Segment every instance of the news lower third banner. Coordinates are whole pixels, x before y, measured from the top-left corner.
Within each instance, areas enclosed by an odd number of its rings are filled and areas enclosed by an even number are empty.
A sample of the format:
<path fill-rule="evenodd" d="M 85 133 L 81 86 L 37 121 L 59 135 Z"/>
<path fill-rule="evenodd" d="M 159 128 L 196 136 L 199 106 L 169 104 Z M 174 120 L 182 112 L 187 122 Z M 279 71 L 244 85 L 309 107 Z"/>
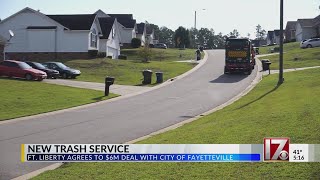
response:
<path fill-rule="evenodd" d="M 279 143 L 281 141 L 273 141 L 271 140 L 264 144 L 21 144 L 21 161 L 24 162 L 263 162 L 268 161 L 311 162 L 320 162 L 320 144 L 289 144 L 286 150 L 286 145 Z"/>

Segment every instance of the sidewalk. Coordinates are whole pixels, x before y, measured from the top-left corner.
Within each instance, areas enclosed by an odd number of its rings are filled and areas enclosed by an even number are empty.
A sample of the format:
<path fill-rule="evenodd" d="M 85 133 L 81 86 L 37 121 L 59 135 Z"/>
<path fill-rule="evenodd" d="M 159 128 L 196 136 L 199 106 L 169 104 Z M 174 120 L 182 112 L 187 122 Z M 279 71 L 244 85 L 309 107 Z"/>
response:
<path fill-rule="evenodd" d="M 258 55 L 255 57 L 259 58 L 269 56 L 275 55 L 279 55 L 278 51 L 277 53 L 273 53 L 265 54 Z M 287 52 L 283 52 L 284 54 Z"/>
<path fill-rule="evenodd" d="M 202 60 L 203 59 L 197 61 L 195 60 L 186 60 L 176 61 L 174 62 L 188 63 L 195 63 L 199 64 Z"/>
<path fill-rule="evenodd" d="M 298 68 L 288 69 L 284 69 L 284 72 L 289 72 L 303 70 L 309 69 L 320 68 L 320 66 L 312 66 L 314 67 L 310 67 Z M 271 69 L 270 74 L 275 74 L 279 73 L 279 70 L 272 70 Z M 269 71 L 263 71 L 263 75 L 268 75 L 269 73 Z"/>
<path fill-rule="evenodd" d="M 78 81 L 69 80 L 59 79 L 46 79 L 42 82 L 53 84 L 68 86 L 81 88 L 97 90 L 102 91 L 106 90 L 105 89 L 105 84 L 103 83 L 88 82 Z M 151 87 L 132 86 L 124 85 L 117 85 L 115 84 L 110 86 L 110 92 L 120 95 L 126 95 L 136 93 L 151 88 Z"/>

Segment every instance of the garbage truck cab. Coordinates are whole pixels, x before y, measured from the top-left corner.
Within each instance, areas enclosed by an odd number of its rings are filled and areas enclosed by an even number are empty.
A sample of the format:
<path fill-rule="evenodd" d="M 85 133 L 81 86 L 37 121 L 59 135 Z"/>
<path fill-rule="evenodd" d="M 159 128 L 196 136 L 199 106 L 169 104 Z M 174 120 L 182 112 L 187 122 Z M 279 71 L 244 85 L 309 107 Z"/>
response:
<path fill-rule="evenodd" d="M 225 62 L 224 73 L 227 74 L 234 72 L 242 72 L 246 74 L 250 74 L 252 73 L 252 69 L 254 69 L 255 63 L 255 53 L 250 40 L 246 38 L 228 38 L 226 39 L 225 52 Z"/>

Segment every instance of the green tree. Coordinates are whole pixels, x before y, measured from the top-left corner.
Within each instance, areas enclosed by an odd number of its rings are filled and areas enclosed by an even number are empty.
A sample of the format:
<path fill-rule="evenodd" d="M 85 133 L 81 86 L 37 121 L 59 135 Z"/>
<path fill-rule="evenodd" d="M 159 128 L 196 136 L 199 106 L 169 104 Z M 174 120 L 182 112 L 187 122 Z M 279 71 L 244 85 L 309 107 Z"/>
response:
<path fill-rule="evenodd" d="M 259 23 L 256 27 L 256 38 L 257 40 L 261 40 L 265 39 L 266 33 L 267 32 L 263 29 L 262 28 L 260 24 Z"/>
<path fill-rule="evenodd" d="M 190 34 L 189 30 L 181 26 L 175 31 L 174 37 L 174 41 L 176 49 L 177 48 L 189 48 L 190 46 Z"/>
<path fill-rule="evenodd" d="M 190 31 L 190 47 L 197 48 L 198 40 L 198 33 L 199 33 L 197 29 L 193 28 L 192 28 L 188 31 Z"/>
<path fill-rule="evenodd" d="M 215 33 L 213 29 L 211 27 L 210 31 L 208 28 L 202 28 L 199 30 L 198 41 L 199 39 L 199 44 L 202 45 L 210 47 L 208 48 L 213 48 L 214 46 L 214 37 Z"/>
<path fill-rule="evenodd" d="M 142 58 L 142 62 L 143 62 L 145 63 L 150 61 L 153 53 L 152 49 L 150 47 L 144 46 L 146 47 L 141 47 L 138 52 L 138 55 Z"/>
<path fill-rule="evenodd" d="M 173 39 L 174 31 L 173 31 L 170 29 L 164 26 L 163 26 L 159 28 L 159 32 L 156 36 L 156 39 L 159 40 L 160 43 L 164 43 L 168 46 L 173 46 Z"/>
<path fill-rule="evenodd" d="M 224 49 L 225 47 L 225 41 L 227 37 L 228 36 L 224 35 L 220 32 L 219 34 L 215 36 L 214 40 L 215 48 L 220 49 Z"/>
<path fill-rule="evenodd" d="M 240 34 L 237 29 L 235 29 L 231 32 L 230 32 L 228 36 L 230 37 L 237 38 L 241 35 Z"/>

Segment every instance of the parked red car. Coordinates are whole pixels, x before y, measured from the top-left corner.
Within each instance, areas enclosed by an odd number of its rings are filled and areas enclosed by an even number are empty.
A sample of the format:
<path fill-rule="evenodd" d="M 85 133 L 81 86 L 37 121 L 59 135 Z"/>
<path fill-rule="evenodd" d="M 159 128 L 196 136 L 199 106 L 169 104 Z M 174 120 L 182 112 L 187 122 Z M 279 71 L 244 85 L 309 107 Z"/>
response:
<path fill-rule="evenodd" d="M 24 78 L 28 80 L 36 80 L 41 81 L 46 78 L 47 78 L 47 74 L 44 72 L 33 68 L 24 62 L 17 61 L 13 60 L 6 60 L 1 62 L 0 63 L 0 76 L 5 76 L 19 78 Z"/>

